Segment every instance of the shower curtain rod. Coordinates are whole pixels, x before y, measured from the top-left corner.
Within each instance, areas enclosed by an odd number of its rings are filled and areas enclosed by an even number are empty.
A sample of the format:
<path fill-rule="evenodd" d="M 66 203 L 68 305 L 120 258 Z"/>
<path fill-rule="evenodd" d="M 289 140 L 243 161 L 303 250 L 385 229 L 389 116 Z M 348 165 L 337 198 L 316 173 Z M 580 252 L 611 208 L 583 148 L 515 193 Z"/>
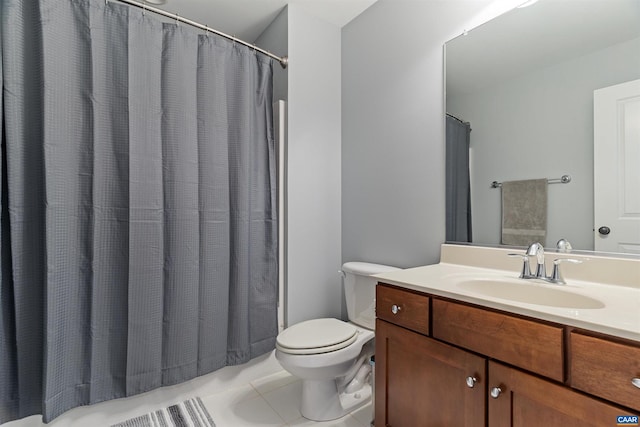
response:
<path fill-rule="evenodd" d="M 466 125 L 469 125 L 470 123 L 471 122 L 465 121 L 449 113 L 446 113 L 446 115 Z"/>
<path fill-rule="evenodd" d="M 174 14 L 166 11 L 149 5 L 144 2 L 140 2 L 133 0 L 105 0 L 105 4 L 109 1 L 116 1 L 128 4 L 142 9 L 146 11 L 150 11 L 186 24 L 196 27 L 205 31 L 213 33 L 253 49 L 278 61 L 283 68 L 286 68 L 288 64 L 288 56 L 280 57 L 249 43 L 235 37 L 214 29 L 210 28 L 207 26 L 179 16 L 178 14 Z"/>

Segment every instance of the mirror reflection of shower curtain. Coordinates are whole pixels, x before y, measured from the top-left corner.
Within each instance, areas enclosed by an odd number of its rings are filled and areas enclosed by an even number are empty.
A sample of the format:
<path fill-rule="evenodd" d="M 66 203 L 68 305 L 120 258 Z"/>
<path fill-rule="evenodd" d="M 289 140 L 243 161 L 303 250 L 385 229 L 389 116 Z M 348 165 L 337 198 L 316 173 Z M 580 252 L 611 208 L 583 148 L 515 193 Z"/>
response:
<path fill-rule="evenodd" d="M 446 119 L 446 241 L 467 242 L 472 242 L 469 162 L 469 146 L 471 129 L 470 124 L 447 114 Z"/>

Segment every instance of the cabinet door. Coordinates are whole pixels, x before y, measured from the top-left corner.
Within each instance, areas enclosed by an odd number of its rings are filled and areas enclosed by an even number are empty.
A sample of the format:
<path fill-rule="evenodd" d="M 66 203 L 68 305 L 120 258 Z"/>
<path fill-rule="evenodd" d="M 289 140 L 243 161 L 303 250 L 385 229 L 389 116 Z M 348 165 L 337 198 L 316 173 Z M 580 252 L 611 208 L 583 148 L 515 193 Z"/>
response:
<path fill-rule="evenodd" d="M 615 426 L 619 416 L 634 415 L 628 411 L 605 403 L 596 399 L 557 384 L 505 366 L 490 360 L 489 369 L 488 393 L 489 391 L 488 418 L 490 427 L 516 427 L 535 426 L 556 427 Z M 494 390 L 495 386 L 501 388 L 498 395 Z"/>
<path fill-rule="evenodd" d="M 416 333 L 378 319 L 376 325 L 375 419 L 376 427 L 457 426 L 484 426 L 485 421 L 486 375 L 486 360 L 480 357 Z"/>

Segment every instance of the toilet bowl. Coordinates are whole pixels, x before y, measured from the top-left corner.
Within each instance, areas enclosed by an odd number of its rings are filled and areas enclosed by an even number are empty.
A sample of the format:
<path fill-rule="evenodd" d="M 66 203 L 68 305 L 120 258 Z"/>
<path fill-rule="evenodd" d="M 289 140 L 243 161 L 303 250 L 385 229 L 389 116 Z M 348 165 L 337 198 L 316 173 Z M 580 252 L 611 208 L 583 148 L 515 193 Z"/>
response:
<path fill-rule="evenodd" d="M 326 421 L 339 418 L 367 403 L 372 395 L 372 385 L 369 380 L 371 371 L 369 361 L 374 352 L 374 301 L 376 280 L 370 275 L 397 269 L 393 267 L 376 264 L 352 262 L 344 264 L 342 269 L 349 322 L 331 318 L 312 319 L 294 325 L 284 330 L 278 335 L 276 345 L 276 358 L 285 370 L 302 380 L 302 395 L 300 411 L 305 418 L 315 421 Z"/>

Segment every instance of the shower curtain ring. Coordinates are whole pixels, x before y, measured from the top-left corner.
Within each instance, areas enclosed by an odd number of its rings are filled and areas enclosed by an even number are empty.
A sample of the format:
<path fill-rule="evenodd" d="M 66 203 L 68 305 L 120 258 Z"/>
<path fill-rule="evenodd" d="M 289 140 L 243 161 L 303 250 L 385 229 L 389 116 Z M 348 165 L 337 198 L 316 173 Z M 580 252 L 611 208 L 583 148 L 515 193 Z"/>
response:
<path fill-rule="evenodd" d="M 179 15 L 177 12 L 175 15 L 176 22 L 176 26 L 179 26 Z"/>

